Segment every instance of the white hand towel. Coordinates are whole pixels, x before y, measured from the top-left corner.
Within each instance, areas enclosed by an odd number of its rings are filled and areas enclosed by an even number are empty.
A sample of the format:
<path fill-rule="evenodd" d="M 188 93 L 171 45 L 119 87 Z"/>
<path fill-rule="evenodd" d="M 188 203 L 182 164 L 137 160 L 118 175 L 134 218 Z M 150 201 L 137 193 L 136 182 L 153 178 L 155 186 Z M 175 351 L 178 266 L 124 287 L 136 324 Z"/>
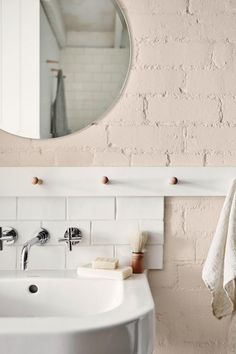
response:
<path fill-rule="evenodd" d="M 212 243 L 203 269 L 202 276 L 205 283 L 212 293 L 212 304 L 213 314 L 219 319 L 232 313 L 235 307 L 236 300 L 235 297 L 236 262 L 236 178 L 232 183 L 225 200 L 220 216 Z"/>

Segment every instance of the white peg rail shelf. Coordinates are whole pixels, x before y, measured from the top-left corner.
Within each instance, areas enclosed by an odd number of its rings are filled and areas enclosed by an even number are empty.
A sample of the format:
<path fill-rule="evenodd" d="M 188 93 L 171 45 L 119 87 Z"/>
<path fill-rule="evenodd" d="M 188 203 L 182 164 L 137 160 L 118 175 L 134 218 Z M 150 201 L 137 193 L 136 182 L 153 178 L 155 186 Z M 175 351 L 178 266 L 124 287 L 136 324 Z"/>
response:
<path fill-rule="evenodd" d="M 105 196 L 212 196 L 225 196 L 231 181 L 236 175 L 236 167 L 148 167 L 0 167 L 0 196 Z M 35 183 L 35 181 L 40 181 L 43 183 Z"/>

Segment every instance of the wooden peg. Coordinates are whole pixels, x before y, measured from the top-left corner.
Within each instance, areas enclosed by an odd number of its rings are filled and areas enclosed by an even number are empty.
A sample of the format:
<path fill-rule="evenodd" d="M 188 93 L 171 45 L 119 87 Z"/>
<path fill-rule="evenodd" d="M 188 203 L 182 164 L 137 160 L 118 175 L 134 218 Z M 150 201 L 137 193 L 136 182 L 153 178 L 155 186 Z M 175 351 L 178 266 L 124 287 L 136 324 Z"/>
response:
<path fill-rule="evenodd" d="M 39 177 L 33 177 L 32 182 L 33 185 L 42 185 L 43 184 L 43 180 L 38 178 Z"/>
<path fill-rule="evenodd" d="M 177 177 L 172 177 L 169 182 L 170 185 L 175 185 L 179 183 L 177 182 L 179 182 Z"/>
<path fill-rule="evenodd" d="M 110 182 L 108 177 L 107 176 L 103 176 L 101 180 L 102 184 L 109 184 L 109 182 Z"/>

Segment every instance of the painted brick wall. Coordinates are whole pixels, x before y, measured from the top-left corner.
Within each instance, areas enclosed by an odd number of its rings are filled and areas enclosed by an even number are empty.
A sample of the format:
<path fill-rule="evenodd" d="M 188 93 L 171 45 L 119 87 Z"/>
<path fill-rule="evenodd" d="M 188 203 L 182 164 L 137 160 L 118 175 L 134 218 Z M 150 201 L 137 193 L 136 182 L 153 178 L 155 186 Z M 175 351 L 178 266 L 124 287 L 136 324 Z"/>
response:
<path fill-rule="evenodd" d="M 51 166 L 228 166 L 236 166 L 236 74 L 236 1 L 229 0 L 122 0 L 123 6 L 127 11 L 134 39 L 134 57 L 130 79 L 123 97 L 112 111 L 96 126 L 67 138 L 42 142 L 20 139 L 4 133 L 0 133 L 0 166 Z M 219 321 L 213 318 L 210 307 L 210 297 L 200 278 L 202 264 L 208 249 L 223 200 L 222 198 L 176 198 L 166 200 L 165 260 L 165 270 L 151 272 L 150 277 L 151 285 L 157 308 L 157 339 L 156 350 L 158 354 L 226 354 L 225 344 L 228 320 Z"/>

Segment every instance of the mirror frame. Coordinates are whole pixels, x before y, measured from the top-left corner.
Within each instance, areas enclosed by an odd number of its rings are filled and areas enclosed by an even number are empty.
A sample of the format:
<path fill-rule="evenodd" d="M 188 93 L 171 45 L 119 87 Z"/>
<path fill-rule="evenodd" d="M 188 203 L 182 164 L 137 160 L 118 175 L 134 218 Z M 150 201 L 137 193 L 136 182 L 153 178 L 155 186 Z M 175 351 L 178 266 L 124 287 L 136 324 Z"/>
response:
<path fill-rule="evenodd" d="M 121 4 L 121 0 L 110 0 L 115 7 L 117 11 L 119 11 L 123 18 L 126 24 L 130 46 L 129 55 L 129 61 L 127 70 L 122 86 L 117 95 L 105 111 L 101 114 L 91 123 L 90 123 L 81 129 L 64 136 L 55 138 L 47 138 L 43 139 L 28 136 L 18 135 L 14 132 L 12 132 L 5 130 L 0 127 L 0 130 L 8 134 L 24 139 L 31 140 L 36 142 L 45 141 L 49 142 L 50 141 L 61 139 L 65 139 L 73 136 L 82 132 L 91 127 L 99 124 L 99 122 L 103 120 L 114 108 L 124 96 L 128 83 L 131 73 L 134 57 L 134 41 L 130 21 L 127 15 L 127 10 Z M 54 0 L 46 0 L 47 4 L 48 5 L 52 4 Z M 38 108 L 35 108 L 40 110 L 40 95 L 38 104 L 39 102 Z M 39 27 L 40 32 L 40 23 L 35 24 Z M 38 0 L 39 6 L 41 1 L 42 0 Z M 40 79 L 39 81 L 39 91 L 40 89 Z M 22 104 L 21 97 L 19 103 Z M 39 68 L 39 75 L 40 73 L 40 66 Z M 27 120 L 26 123 L 27 125 Z"/>

